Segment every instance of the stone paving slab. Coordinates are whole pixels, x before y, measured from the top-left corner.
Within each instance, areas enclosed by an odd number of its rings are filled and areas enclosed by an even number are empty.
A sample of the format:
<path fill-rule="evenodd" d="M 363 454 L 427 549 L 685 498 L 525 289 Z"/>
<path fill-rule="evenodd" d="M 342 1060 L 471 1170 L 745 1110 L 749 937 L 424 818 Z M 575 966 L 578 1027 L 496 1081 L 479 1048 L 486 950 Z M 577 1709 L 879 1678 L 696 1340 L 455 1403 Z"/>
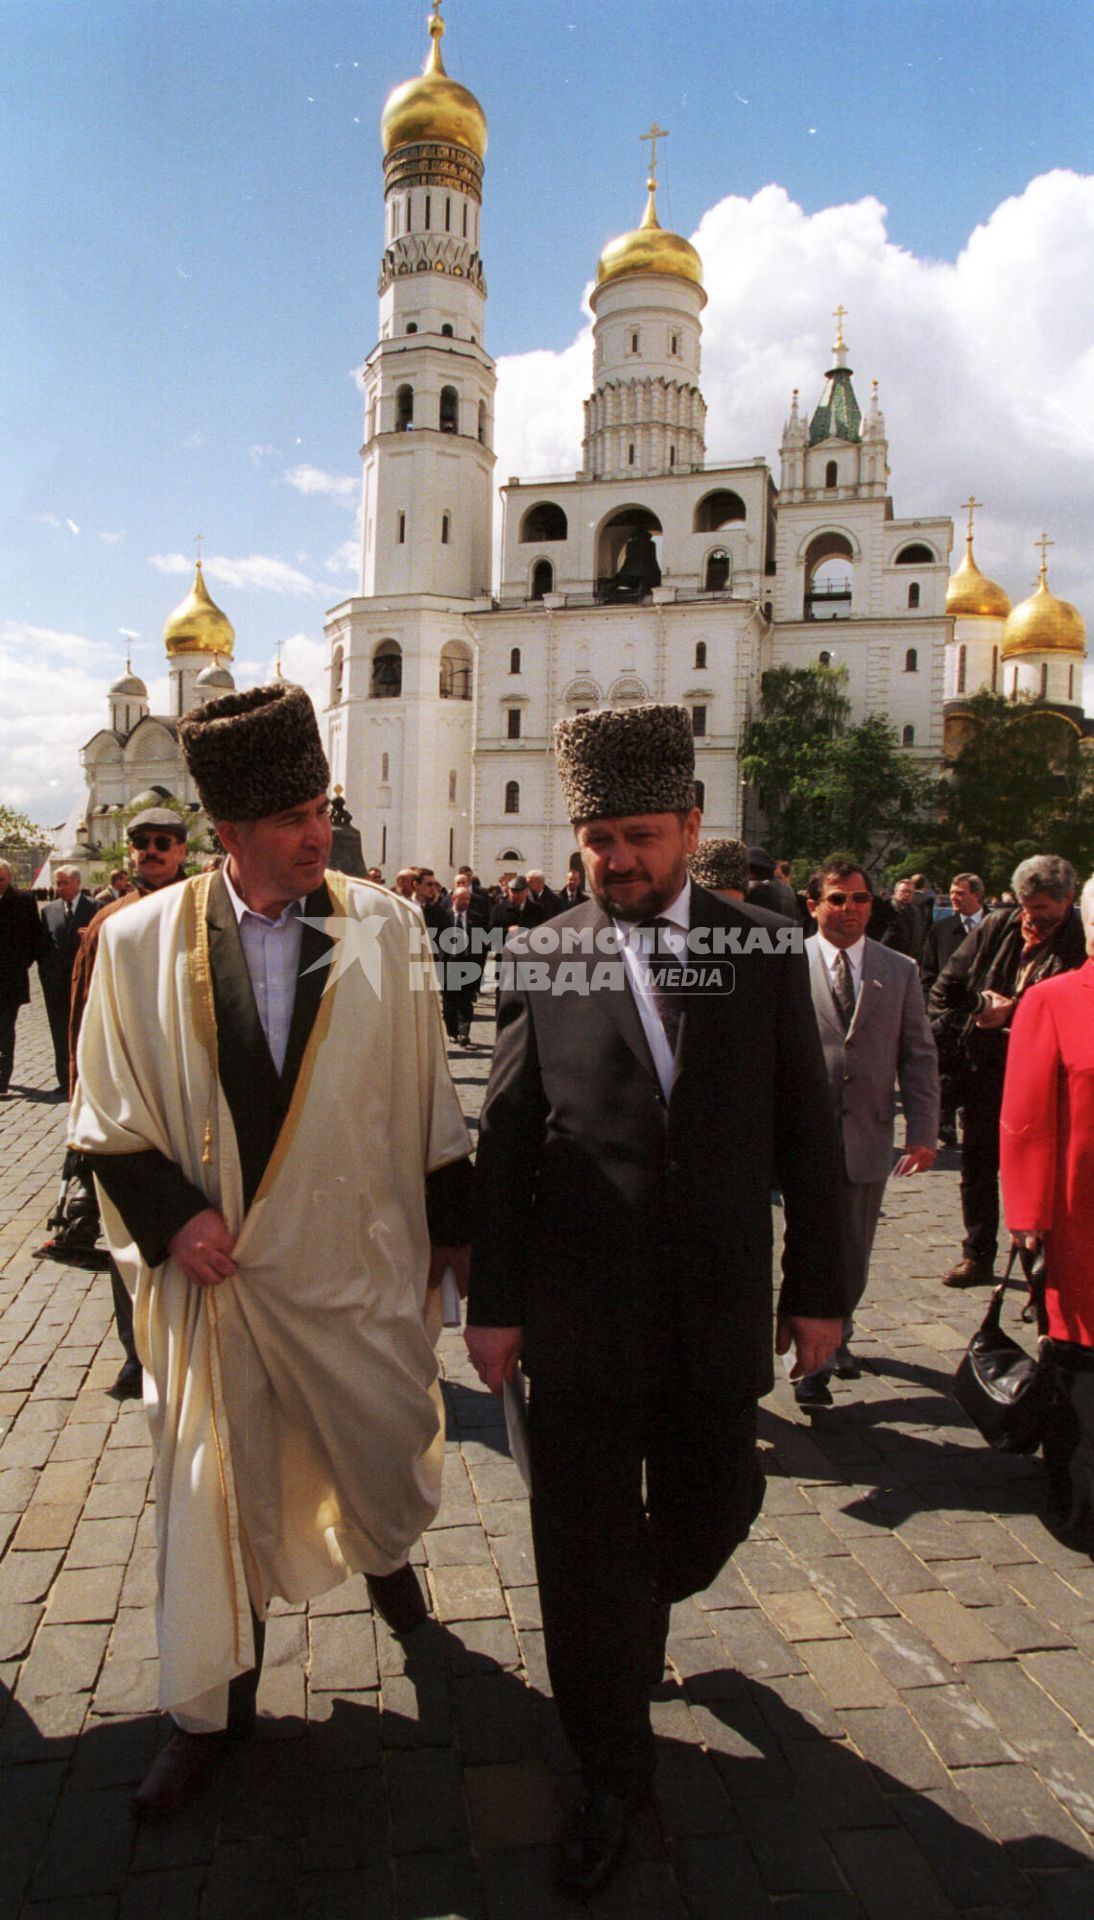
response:
<path fill-rule="evenodd" d="M 0 1920 L 448 1920 L 550 1920 L 576 1910 L 550 1888 L 550 1851 L 576 1778 L 549 1696 L 525 1490 L 507 1453 L 497 1405 L 480 1389 L 455 1332 L 442 1338 L 448 1430 L 443 1508 L 416 1551 L 435 1617 L 404 1647 L 374 1618 L 360 1577 L 309 1605 L 272 1609 L 257 1739 L 229 1759 L 194 1807 L 164 1828 L 136 1828 L 127 1803 L 157 1744 L 151 1455 L 142 1408 L 116 1405 L 106 1392 L 118 1364 L 106 1277 L 33 1261 L 58 1184 L 65 1113 L 49 1096 L 51 1049 L 38 993 L 20 1019 L 15 1096 L 0 1115 Z M 1089 1557 L 1046 1529 L 1038 1464 L 990 1454 L 948 1393 L 954 1366 L 984 1307 L 982 1294 L 943 1294 L 936 1281 L 958 1246 L 957 1156 L 888 1196 L 857 1343 L 864 1378 L 834 1385 L 835 1406 L 806 1419 L 783 1379 L 761 1409 L 760 1441 L 769 1497 L 752 1535 L 707 1593 L 674 1610 L 665 1680 L 652 1699 L 661 1765 L 619 1879 L 595 1906 L 609 1920 L 1074 1920 L 1094 1907 L 1094 1577 Z M 490 1055 L 485 1001 L 472 1054 L 453 1061 L 468 1117 L 477 1118 Z"/>

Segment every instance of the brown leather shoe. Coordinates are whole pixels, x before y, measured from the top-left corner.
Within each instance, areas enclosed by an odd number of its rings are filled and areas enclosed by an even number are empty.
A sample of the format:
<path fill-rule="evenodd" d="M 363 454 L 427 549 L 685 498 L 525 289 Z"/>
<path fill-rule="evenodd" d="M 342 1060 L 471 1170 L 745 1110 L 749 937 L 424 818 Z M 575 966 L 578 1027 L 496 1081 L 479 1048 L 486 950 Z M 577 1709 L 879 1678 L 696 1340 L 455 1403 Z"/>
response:
<path fill-rule="evenodd" d="M 164 1819 L 173 1815 L 195 1796 L 208 1779 L 225 1752 L 226 1743 L 223 1734 L 196 1735 L 176 1728 L 153 1762 L 143 1781 L 134 1794 L 131 1803 L 134 1814 L 141 1819 Z"/>
<path fill-rule="evenodd" d="M 403 1636 L 410 1634 L 427 1619 L 427 1607 L 414 1568 L 408 1563 L 395 1572 L 384 1576 L 366 1575 L 366 1582 L 374 1609 L 394 1633 Z"/>
<path fill-rule="evenodd" d="M 977 1285 L 994 1285 L 994 1273 L 992 1265 L 966 1257 L 959 1261 L 943 1278 L 942 1285 L 952 1288 L 962 1288 Z"/>

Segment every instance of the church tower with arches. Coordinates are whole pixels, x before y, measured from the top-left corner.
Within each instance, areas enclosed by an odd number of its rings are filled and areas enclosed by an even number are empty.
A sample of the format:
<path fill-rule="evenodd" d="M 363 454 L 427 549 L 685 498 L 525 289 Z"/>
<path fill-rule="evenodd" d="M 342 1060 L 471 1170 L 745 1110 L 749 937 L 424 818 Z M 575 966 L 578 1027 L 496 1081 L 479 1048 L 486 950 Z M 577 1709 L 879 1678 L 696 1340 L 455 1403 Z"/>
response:
<path fill-rule="evenodd" d="M 430 47 L 422 73 L 391 92 L 381 120 L 385 191 L 385 228 L 379 275 L 379 337 L 364 365 L 360 591 L 328 614 L 329 694 L 326 718 L 332 781 L 340 786 L 362 832 L 367 860 L 389 870 L 414 858 L 448 869 L 470 857 L 474 649 L 464 621 L 472 609 L 490 604 L 495 369 L 484 345 L 486 285 L 479 246 L 487 121 L 475 96 L 445 72 L 441 0 L 436 0 L 429 21 Z"/>

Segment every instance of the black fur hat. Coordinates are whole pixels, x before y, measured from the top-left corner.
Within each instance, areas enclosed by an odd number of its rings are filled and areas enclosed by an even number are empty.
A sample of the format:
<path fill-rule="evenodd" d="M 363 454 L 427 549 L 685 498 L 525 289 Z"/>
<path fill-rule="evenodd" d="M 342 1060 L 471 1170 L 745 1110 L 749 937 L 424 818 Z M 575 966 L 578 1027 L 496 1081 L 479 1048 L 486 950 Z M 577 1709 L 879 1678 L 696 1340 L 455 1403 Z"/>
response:
<path fill-rule="evenodd" d="M 555 729 L 556 758 L 566 806 L 572 822 L 650 813 L 690 810 L 695 803 L 692 716 L 685 707 L 650 703 L 619 709 L 597 709 L 557 722 Z"/>
<path fill-rule="evenodd" d="M 748 849 L 742 841 L 735 838 L 701 838 L 695 853 L 688 857 L 688 868 L 692 879 L 702 886 L 715 890 L 732 889 L 747 892 L 749 881 Z"/>
<path fill-rule="evenodd" d="M 211 820 L 246 821 L 276 813 L 326 792 L 330 776 L 312 702 L 302 687 L 282 682 L 230 694 L 195 707 L 179 721 L 179 734 L 188 767 L 195 782 L 203 809 Z"/>

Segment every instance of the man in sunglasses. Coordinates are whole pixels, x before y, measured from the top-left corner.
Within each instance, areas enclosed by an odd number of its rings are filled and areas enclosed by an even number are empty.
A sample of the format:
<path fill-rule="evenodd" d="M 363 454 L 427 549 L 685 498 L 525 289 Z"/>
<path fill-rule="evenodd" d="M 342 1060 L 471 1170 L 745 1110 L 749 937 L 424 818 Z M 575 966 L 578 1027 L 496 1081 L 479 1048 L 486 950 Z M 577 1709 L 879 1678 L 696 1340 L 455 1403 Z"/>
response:
<path fill-rule="evenodd" d="M 127 831 L 132 871 L 132 889 L 102 905 L 81 934 L 72 972 L 68 1027 L 67 1091 L 75 1086 L 77 1041 L 93 974 L 101 929 L 116 911 L 132 907 L 157 890 L 185 877 L 186 825 L 178 813 L 164 807 L 144 810 L 130 822 Z M 110 1392 L 115 1399 L 138 1398 L 142 1392 L 142 1370 L 134 1342 L 132 1302 L 113 1258 L 97 1245 L 101 1226 L 98 1202 L 86 1156 L 69 1147 L 65 1155 L 57 1205 L 48 1223 L 53 1234 L 36 1252 L 36 1257 L 55 1260 L 64 1265 L 110 1271 L 116 1331 L 125 1357 Z"/>
<path fill-rule="evenodd" d="M 840 1146 L 838 1197 L 848 1271 L 848 1309 L 842 1339 L 831 1369 L 839 1379 L 859 1378 L 860 1366 L 850 1347 L 854 1309 L 865 1293 L 874 1237 L 888 1175 L 904 1176 L 929 1169 L 935 1158 L 939 1111 L 939 1081 L 936 1046 L 927 1018 L 915 962 L 865 936 L 875 899 L 869 879 L 851 860 L 831 858 L 814 872 L 807 885 L 807 907 L 818 936 L 808 941 L 810 979 Z M 797 1403 L 808 1408 L 832 1405 L 828 1366 L 795 1382 Z M 895 1089 L 899 1081 L 905 1117 L 907 1149 L 893 1168 Z"/>

